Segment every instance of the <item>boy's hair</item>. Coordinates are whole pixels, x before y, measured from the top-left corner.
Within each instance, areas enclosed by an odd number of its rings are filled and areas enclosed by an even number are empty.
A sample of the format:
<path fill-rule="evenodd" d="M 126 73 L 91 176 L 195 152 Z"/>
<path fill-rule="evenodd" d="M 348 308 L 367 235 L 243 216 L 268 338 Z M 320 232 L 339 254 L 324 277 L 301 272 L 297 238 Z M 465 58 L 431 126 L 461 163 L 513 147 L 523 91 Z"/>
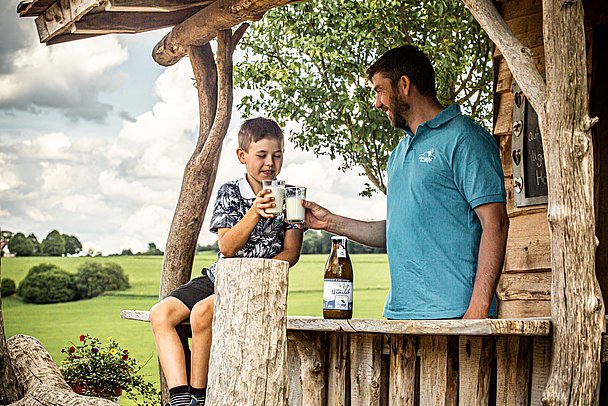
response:
<path fill-rule="evenodd" d="M 282 131 L 278 124 L 275 121 L 261 117 L 250 119 L 244 122 L 241 127 L 238 134 L 238 141 L 239 147 L 245 151 L 247 151 L 252 142 L 256 142 L 262 139 L 267 138 L 275 139 L 279 141 L 283 144 L 284 140 L 284 136 Z"/>
<path fill-rule="evenodd" d="M 436 97 L 435 78 L 434 68 L 426 55 L 416 47 L 412 45 L 404 45 L 393 49 L 386 52 L 366 70 L 370 82 L 375 73 L 380 73 L 391 81 L 393 88 L 397 85 L 400 78 L 405 75 L 409 77 L 411 81 L 416 87 L 418 91 L 422 96 L 431 97 Z"/>

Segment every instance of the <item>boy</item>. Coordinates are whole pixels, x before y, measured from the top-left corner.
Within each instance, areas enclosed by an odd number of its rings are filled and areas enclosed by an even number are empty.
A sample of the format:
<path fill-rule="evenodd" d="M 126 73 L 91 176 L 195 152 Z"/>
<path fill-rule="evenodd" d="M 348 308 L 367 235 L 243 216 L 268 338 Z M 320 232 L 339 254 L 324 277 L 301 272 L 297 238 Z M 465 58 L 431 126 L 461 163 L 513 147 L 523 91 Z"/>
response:
<path fill-rule="evenodd" d="M 262 181 L 275 179 L 280 172 L 283 161 L 283 133 L 274 121 L 263 118 L 255 118 L 244 122 L 238 134 L 237 158 L 246 168 L 245 178 L 226 183 L 219 188 L 211 221 L 211 231 L 218 233 L 219 259 L 227 257 L 273 258 L 288 261 L 292 267 L 299 259 L 303 236 L 303 232 L 295 225 L 288 225 L 280 218 L 275 219 L 273 215 L 265 213 L 265 209 L 276 206 L 267 189 L 262 189 Z M 150 318 L 159 357 L 170 392 L 170 406 L 189 406 L 204 405 L 211 340 L 211 327 L 213 316 L 215 264 L 203 270 L 203 274 L 177 289 L 151 309 Z M 176 325 L 189 318 L 192 330 L 191 375 L 188 387 L 185 356 L 176 329 Z"/>

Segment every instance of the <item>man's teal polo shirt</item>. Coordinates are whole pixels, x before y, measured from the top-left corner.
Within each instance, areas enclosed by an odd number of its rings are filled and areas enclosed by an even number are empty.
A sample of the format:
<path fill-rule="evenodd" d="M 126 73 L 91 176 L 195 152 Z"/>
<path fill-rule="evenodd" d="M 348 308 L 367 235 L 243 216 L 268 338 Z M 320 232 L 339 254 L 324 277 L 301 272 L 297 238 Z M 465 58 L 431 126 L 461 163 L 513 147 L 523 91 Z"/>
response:
<path fill-rule="evenodd" d="M 419 125 L 416 135 L 406 129 L 406 135 L 391 154 L 388 163 L 387 215 L 386 236 L 391 283 L 385 306 L 384 316 L 393 319 L 430 319 L 462 317 L 467 310 L 472 293 L 477 267 L 478 253 L 482 228 L 473 208 L 487 203 L 506 202 L 504 179 L 497 143 L 489 133 L 469 118 L 462 115 L 459 106 L 454 104 L 445 109 L 432 119 Z M 495 302 L 490 314 L 495 314 Z"/>

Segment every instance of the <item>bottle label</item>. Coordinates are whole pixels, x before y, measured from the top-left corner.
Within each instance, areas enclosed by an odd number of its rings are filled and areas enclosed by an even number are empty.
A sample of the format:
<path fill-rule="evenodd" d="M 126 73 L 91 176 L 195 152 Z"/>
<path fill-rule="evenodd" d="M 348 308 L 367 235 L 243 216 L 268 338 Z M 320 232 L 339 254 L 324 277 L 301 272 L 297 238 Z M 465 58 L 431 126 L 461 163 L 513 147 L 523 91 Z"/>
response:
<path fill-rule="evenodd" d="M 340 279 L 324 279 L 324 293 L 323 310 L 352 310 L 353 298 L 353 282 L 348 280 Z"/>
<path fill-rule="evenodd" d="M 341 248 L 337 248 L 337 257 L 340 258 L 346 258 L 346 250 L 347 249 L 339 247 Z"/>

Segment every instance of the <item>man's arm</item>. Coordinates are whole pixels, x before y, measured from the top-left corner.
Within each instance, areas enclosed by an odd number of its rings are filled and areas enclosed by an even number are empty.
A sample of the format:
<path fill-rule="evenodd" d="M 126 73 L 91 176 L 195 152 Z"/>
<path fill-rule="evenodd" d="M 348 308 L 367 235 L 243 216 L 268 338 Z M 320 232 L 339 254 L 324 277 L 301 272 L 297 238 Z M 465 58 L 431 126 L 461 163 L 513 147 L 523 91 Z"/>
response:
<path fill-rule="evenodd" d="M 276 255 L 273 259 L 282 260 L 289 262 L 290 267 L 294 266 L 298 261 L 300 256 L 303 238 L 303 231 L 298 229 L 289 229 L 285 231 L 285 235 L 283 245 L 283 250 Z"/>
<path fill-rule="evenodd" d="M 487 318 L 489 310 L 498 282 L 504 262 L 509 224 L 505 203 L 490 203 L 479 206 L 474 209 L 481 223 L 482 232 L 478 256 L 478 266 L 471 299 L 469 306 L 463 318 L 468 319 L 474 319 Z"/>
<path fill-rule="evenodd" d="M 386 221 L 362 221 L 337 215 L 322 207 L 314 202 L 305 200 L 303 204 L 306 210 L 306 219 L 305 223 L 308 228 L 315 229 L 321 229 L 336 234 L 345 236 L 352 240 L 368 246 L 386 248 Z"/>

